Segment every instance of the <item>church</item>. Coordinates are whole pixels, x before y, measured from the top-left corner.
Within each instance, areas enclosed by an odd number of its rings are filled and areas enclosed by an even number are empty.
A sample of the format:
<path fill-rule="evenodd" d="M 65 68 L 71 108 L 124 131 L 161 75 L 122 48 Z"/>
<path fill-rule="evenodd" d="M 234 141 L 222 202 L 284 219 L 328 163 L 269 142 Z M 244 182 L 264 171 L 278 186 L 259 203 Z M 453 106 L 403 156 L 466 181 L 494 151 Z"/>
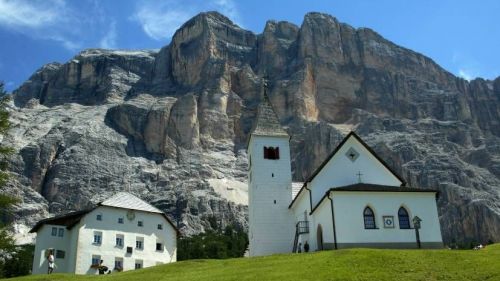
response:
<path fill-rule="evenodd" d="M 311 251 L 360 247 L 383 248 L 442 248 L 443 246 L 436 200 L 438 195 L 438 190 L 419 189 L 406 186 L 405 181 L 390 167 L 354 132 L 349 133 L 318 168 L 302 183 L 292 183 L 290 149 L 289 144 L 290 136 L 281 126 L 277 116 L 264 92 L 264 98 L 258 108 L 256 123 L 251 133 L 248 145 L 249 169 L 248 179 L 249 189 L 249 256 L 257 256 L 304 251 L 307 247 Z"/>

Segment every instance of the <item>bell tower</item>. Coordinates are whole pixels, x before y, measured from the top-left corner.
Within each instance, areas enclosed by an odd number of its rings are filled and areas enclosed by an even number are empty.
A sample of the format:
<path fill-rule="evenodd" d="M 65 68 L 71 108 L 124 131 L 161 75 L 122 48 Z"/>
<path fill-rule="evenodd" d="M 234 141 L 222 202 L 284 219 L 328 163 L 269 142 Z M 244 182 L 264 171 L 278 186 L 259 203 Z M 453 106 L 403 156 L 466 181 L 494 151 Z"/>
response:
<path fill-rule="evenodd" d="M 249 207 L 249 256 L 259 256 L 280 253 L 292 253 L 294 233 L 293 214 L 288 208 L 292 198 L 291 183 L 292 184 L 289 143 L 290 137 L 282 127 L 266 93 L 267 86 L 264 82 L 264 91 L 262 100 L 258 107 L 257 118 L 248 143 L 249 171 L 248 177 Z"/>

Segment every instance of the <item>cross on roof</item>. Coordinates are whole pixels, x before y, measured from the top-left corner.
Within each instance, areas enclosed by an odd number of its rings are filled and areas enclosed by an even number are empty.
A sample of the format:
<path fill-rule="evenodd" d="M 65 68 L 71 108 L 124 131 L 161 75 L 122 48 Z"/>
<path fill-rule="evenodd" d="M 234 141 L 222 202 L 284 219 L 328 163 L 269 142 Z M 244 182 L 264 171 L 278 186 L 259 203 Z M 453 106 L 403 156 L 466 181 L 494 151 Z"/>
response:
<path fill-rule="evenodd" d="M 262 76 L 262 81 L 264 90 L 264 94 L 267 94 L 268 84 L 269 80 L 269 76 L 266 74 L 264 74 L 263 78 Z"/>
<path fill-rule="evenodd" d="M 356 174 L 358 177 L 359 184 L 360 183 L 362 182 L 361 177 L 363 175 L 359 170 L 357 174 Z"/>

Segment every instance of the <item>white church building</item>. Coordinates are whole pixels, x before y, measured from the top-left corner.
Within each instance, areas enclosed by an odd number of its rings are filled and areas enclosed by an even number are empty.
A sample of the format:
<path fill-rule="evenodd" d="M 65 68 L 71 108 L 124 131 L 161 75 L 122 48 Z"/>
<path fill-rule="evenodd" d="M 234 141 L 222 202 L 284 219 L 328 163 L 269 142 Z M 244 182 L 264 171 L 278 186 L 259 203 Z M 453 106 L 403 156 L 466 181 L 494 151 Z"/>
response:
<path fill-rule="evenodd" d="M 265 93 L 263 101 L 258 107 L 257 120 L 248 142 L 249 172 L 249 256 L 256 256 L 294 252 L 308 244 L 310 251 L 356 247 L 393 248 L 439 248 L 443 246 L 436 201 L 438 191 L 407 187 L 404 180 L 399 176 L 358 136 L 353 132 L 349 133 L 311 176 L 303 183 L 292 183 L 289 142 L 290 137 L 280 124 L 273 109 Z"/>
<path fill-rule="evenodd" d="M 36 241 L 32 272 L 34 274 L 46 274 L 48 270 L 48 253 L 52 252 L 55 259 L 55 273 L 98 274 L 97 266 L 103 261 L 102 265 L 106 266 L 112 271 L 123 271 L 153 266 L 166 263 L 175 262 L 177 257 L 177 238 L 178 230 L 163 212 L 131 194 L 124 192 L 120 192 L 90 209 L 74 212 L 42 220 L 35 225 L 30 232 L 36 233 Z"/>

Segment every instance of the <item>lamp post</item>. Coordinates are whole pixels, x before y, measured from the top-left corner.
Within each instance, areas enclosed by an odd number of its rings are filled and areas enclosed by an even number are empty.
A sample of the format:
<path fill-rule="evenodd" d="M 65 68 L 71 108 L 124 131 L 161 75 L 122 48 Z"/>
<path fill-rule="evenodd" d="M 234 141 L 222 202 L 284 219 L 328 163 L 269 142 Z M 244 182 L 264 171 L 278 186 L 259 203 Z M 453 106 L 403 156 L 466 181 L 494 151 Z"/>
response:
<path fill-rule="evenodd" d="M 421 247 L 421 244 L 420 239 L 419 230 L 421 227 L 421 222 L 422 220 L 417 216 L 415 216 L 412 220 L 414 227 L 416 235 L 416 238 L 417 246 L 420 250 Z"/>

